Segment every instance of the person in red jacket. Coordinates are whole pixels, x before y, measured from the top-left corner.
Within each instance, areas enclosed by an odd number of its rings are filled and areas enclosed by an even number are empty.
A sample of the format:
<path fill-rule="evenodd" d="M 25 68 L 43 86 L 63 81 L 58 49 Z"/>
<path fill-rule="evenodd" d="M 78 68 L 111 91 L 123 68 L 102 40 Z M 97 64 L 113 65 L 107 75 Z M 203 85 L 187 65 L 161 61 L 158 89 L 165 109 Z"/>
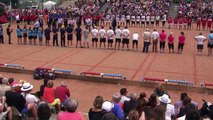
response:
<path fill-rule="evenodd" d="M 204 17 L 202 20 L 202 30 L 205 30 L 206 29 L 207 19 Z"/>
<path fill-rule="evenodd" d="M 179 18 L 179 29 L 182 29 L 183 19 L 184 18 Z"/>
<path fill-rule="evenodd" d="M 168 29 L 170 29 L 173 21 L 171 16 L 170 18 L 169 16 L 168 23 Z"/>
<path fill-rule="evenodd" d="M 197 20 L 197 30 L 200 30 L 201 18 L 202 17 L 198 17 Z"/>
<path fill-rule="evenodd" d="M 207 30 L 211 30 L 212 26 L 212 19 L 210 18 L 208 18 L 207 23 Z"/>

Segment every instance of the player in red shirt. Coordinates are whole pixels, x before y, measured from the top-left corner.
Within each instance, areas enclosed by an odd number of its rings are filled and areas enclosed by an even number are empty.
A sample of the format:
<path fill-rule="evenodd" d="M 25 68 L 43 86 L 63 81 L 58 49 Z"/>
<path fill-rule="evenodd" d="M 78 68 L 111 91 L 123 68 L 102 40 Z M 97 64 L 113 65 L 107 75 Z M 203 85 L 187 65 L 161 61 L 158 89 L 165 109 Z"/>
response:
<path fill-rule="evenodd" d="M 188 28 L 186 29 L 191 30 L 192 28 L 192 18 L 190 16 L 188 19 Z"/>
<path fill-rule="evenodd" d="M 168 23 L 168 29 L 170 29 L 173 21 L 171 16 L 170 18 L 169 16 Z"/>
<path fill-rule="evenodd" d="M 207 23 L 207 30 L 211 30 L 212 26 L 212 19 L 210 18 L 208 18 Z"/>
<path fill-rule="evenodd" d="M 202 29 L 205 30 L 206 29 L 207 19 L 204 17 L 202 20 Z"/>
<path fill-rule="evenodd" d="M 173 22 L 174 20 L 174 28 L 177 28 L 178 26 L 177 27 L 178 23 L 178 18 L 174 18 Z"/>
<path fill-rule="evenodd" d="M 181 18 L 179 18 L 179 29 L 182 29 L 183 19 Z"/>
<path fill-rule="evenodd" d="M 197 20 L 197 30 L 200 30 L 201 18 L 202 17 L 198 17 Z"/>
<path fill-rule="evenodd" d="M 186 30 L 188 21 L 188 18 L 186 17 L 185 16 L 183 20 L 184 24 L 184 30 Z"/>

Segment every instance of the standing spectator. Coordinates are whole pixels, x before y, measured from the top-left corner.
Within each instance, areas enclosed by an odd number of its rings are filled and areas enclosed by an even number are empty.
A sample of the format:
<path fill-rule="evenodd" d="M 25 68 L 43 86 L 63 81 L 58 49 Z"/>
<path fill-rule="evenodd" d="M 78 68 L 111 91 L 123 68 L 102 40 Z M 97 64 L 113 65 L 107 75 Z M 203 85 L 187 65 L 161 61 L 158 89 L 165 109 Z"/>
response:
<path fill-rule="evenodd" d="M 84 33 L 84 48 L 89 48 L 89 28 L 88 30 L 87 26 L 85 26 Z"/>
<path fill-rule="evenodd" d="M 61 86 L 58 86 L 55 91 L 56 93 L 56 97 L 60 99 L 62 106 L 66 106 L 67 102 L 68 103 L 70 95 L 70 92 L 68 88 L 67 87 L 67 82 L 63 81 L 61 82 Z"/>
<path fill-rule="evenodd" d="M 94 30 L 93 28 L 91 32 L 92 34 L 92 47 L 94 47 L 94 43 L 96 48 L 97 48 L 98 36 L 98 29 L 97 31 L 96 26 L 94 26 Z"/>
<path fill-rule="evenodd" d="M 152 34 L 152 43 L 153 45 L 152 52 L 159 52 L 157 51 L 157 47 L 159 36 L 159 34 L 155 28 L 154 31 Z"/>
<path fill-rule="evenodd" d="M 54 26 L 52 32 L 53 30 L 53 46 L 56 46 L 54 45 L 58 46 L 58 28 L 55 27 L 57 26 Z"/>
<path fill-rule="evenodd" d="M 121 39 L 122 35 L 122 32 L 120 28 L 120 26 L 118 26 L 118 27 L 115 31 L 116 40 L 115 43 L 115 49 L 118 47 L 118 51 L 120 48 Z M 118 43 L 118 46 L 117 45 Z"/>
<path fill-rule="evenodd" d="M 211 30 L 209 35 L 208 36 L 208 55 L 212 55 L 213 43 L 213 30 Z"/>
<path fill-rule="evenodd" d="M 121 101 L 121 97 L 120 93 L 116 93 L 112 95 L 112 102 L 114 105 L 114 107 L 112 109 L 112 113 L 114 113 L 118 119 L 119 120 L 123 120 L 124 118 L 124 114 L 120 105 L 119 104 L 120 99 Z"/>
<path fill-rule="evenodd" d="M 148 53 L 148 51 L 151 39 L 151 32 L 150 34 L 149 29 L 145 29 L 147 30 L 144 32 L 142 36 L 143 36 L 144 42 L 143 53 Z"/>
<path fill-rule="evenodd" d="M 96 96 L 96 97 L 93 103 L 94 108 L 92 108 L 90 109 L 88 114 L 89 118 L 89 120 L 101 120 L 103 116 L 104 112 L 103 113 L 102 105 L 104 101 L 102 97 L 100 96 Z"/>
<path fill-rule="evenodd" d="M 122 32 L 123 37 L 122 44 L 122 49 L 124 49 L 124 45 L 126 44 L 127 46 L 127 50 L 129 50 L 129 35 L 130 33 L 127 26 L 126 26 L 124 30 Z"/>
<path fill-rule="evenodd" d="M 27 43 L 27 31 L 26 24 L 23 29 L 23 33 L 24 43 L 25 46 Z"/>
<path fill-rule="evenodd" d="M 32 28 L 31 30 L 31 26 L 30 28 L 29 26 L 28 33 L 29 44 L 32 45 L 33 33 Z"/>
<path fill-rule="evenodd" d="M 33 44 L 36 45 L 37 34 L 37 30 L 34 26 L 32 31 L 33 37 Z"/>
<path fill-rule="evenodd" d="M 178 50 L 178 54 L 182 54 L 183 48 L 185 43 L 185 39 L 184 32 L 181 32 L 181 35 L 179 37 Z"/>
<path fill-rule="evenodd" d="M 166 111 L 165 116 L 166 120 L 174 120 L 175 118 L 175 112 L 174 105 L 168 103 L 171 103 L 171 101 L 168 95 L 166 94 L 165 94 L 163 95 L 162 96 L 158 98 L 160 102 L 160 105 L 163 105 L 166 109 Z"/>
<path fill-rule="evenodd" d="M 114 33 L 111 27 L 110 26 L 108 32 L 107 30 L 108 42 L 108 49 L 112 49 L 113 40 L 114 34 Z"/>
<path fill-rule="evenodd" d="M 12 44 L 11 39 L 11 34 L 13 31 L 10 27 L 10 23 L 7 28 L 8 41 L 8 44 Z"/>
<path fill-rule="evenodd" d="M 168 38 L 168 43 L 169 53 L 171 53 L 171 49 L 173 54 L 174 52 L 174 37 L 172 32 L 171 32 Z"/>
<path fill-rule="evenodd" d="M 76 48 L 78 48 L 78 43 L 80 46 L 81 49 L 82 47 L 81 38 L 82 34 L 82 30 L 80 26 L 78 26 L 75 30 L 76 38 L 77 42 L 76 40 Z"/>
<path fill-rule="evenodd" d="M 53 82 L 52 81 L 48 81 L 47 87 L 44 88 L 43 99 L 47 101 L 49 103 L 50 107 L 55 107 L 58 114 L 59 111 L 60 113 L 61 106 L 61 102 L 59 98 L 56 98 L 55 93 L 55 89 L 53 87 Z"/>
<path fill-rule="evenodd" d="M 106 45 L 106 29 L 105 31 L 104 26 L 101 26 L 101 29 L 99 30 L 100 42 L 100 49 L 102 45 L 103 42 L 104 46 L 105 49 Z"/>
<path fill-rule="evenodd" d="M 125 101 L 129 101 L 131 99 L 127 97 L 127 92 L 128 94 L 127 88 L 123 88 L 121 89 L 120 90 L 121 98 L 120 103 L 124 104 Z"/>
<path fill-rule="evenodd" d="M 18 44 L 22 44 L 22 31 L 20 27 L 19 26 L 18 24 L 17 27 L 16 31 L 18 40 Z"/>
<path fill-rule="evenodd" d="M 136 93 L 130 93 L 130 94 L 129 98 L 130 96 L 130 101 L 125 101 L 123 107 L 124 114 L 124 118 L 126 118 L 131 110 L 136 109 L 137 105 L 138 104 L 136 99 L 137 97 Z"/>
<path fill-rule="evenodd" d="M 38 31 L 38 33 L 39 45 L 42 45 L 43 37 L 43 32 L 42 28 L 39 28 Z"/>
<path fill-rule="evenodd" d="M 67 35 L 67 44 L 68 48 L 69 46 L 72 47 L 73 35 L 73 28 L 70 23 L 69 25 L 66 29 Z"/>
<path fill-rule="evenodd" d="M 132 47 L 133 51 L 135 46 L 136 46 L 136 50 L 138 50 L 138 46 L 139 34 L 136 32 L 134 32 L 133 35 L 133 44 L 132 42 L 133 45 Z"/>
<path fill-rule="evenodd" d="M 57 120 L 68 120 L 66 119 L 75 120 L 83 120 L 82 115 L 80 113 L 76 112 L 78 105 L 78 101 L 75 99 L 71 99 L 73 100 L 68 101 L 67 105 L 65 106 L 65 110 L 67 111 L 61 112 L 59 113 L 57 117 Z"/>
<path fill-rule="evenodd" d="M 194 37 L 194 38 L 197 42 L 197 47 L 198 53 L 202 53 L 203 47 L 204 42 L 208 39 L 206 37 L 201 34 L 203 33 L 200 33 L 199 36 Z"/>
<path fill-rule="evenodd" d="M 63 25 L 60 30 L 60 34 L 61 42 L 61 47 L 65 47 L 65 37 L 66 39 L 65 35 L 66 31 Z"/>
<path fill-rule="evenodd" d="M 3 44 L 4 44 L 4 39 L 3 32 L 3 28 L 1 24 L 0 26 L 0 43 Z"/>
<path fill-rule="evenodd" d="M 162 31 L 159 36 L 160 36 L 160 52 L 164 52 L 165 47 L 166 37 L 167 36 L 164 30 L 162 30 Z"/>
<path fill-rule="evenodd" d="M 51 45 L 49 44 L 50 38 L 50 34 L 51 32 L 50 27 L 47 27 L 44 32 L 45 36 L 46 41 L 45 39 L 45 45 L 47 46 Z"/>

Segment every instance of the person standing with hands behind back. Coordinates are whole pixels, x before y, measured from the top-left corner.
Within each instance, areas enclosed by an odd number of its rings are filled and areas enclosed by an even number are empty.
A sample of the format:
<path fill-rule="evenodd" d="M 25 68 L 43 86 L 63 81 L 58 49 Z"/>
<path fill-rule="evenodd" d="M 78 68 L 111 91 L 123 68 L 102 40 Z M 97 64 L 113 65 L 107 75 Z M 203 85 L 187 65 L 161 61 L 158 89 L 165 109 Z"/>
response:
<path fill-rule="evenodd" d="M 8 44 L 12 44 L 11 41 L 11 34 L 13 31 L 10 27 L 10 23 L 7 28 L 8 41 Z"/>
<path fill-rule="evenodd" d="M 184 32 L 181 32 L 181 35 L 179 37 L 178 50 L 178 54 L 182 54 L 183 48 L 185 43 L 185 39 Z"/>
<path fill-rule="evenodd" d="M 148 51 L 151 39 L 151 32 L 150 34 L 149 29 L 145 29 L 147 30 L 144 32 L 142 36 L 143 36 L 144 42 L 143 53 L 148 53 Z"/>
<path fill-rule="evenodd" d="M 198 53 L 202 53 L 203 47 L 204 42 L 207 40 L 205 36 L 202 35 L 202 33 L 200 33 L 199 36 L 194 37 L 194 38 L 197 42 L 197 47 Z"/>

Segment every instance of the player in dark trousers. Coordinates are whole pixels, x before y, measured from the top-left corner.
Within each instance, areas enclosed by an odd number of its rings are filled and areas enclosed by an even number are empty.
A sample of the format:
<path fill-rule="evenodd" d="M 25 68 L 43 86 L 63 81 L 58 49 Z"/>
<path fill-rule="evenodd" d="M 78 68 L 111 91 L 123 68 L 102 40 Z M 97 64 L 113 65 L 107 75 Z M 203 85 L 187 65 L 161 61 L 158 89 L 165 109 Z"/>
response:
<path fill-rule="evenodd" d="M 0 43 L 3 44 L 4 44 L 4 40 L 3 37 L 4 39 L 3 32 L 3 28 L 1 24 L 0 26 Z"/>
<path fill-rule="evenodd" d="M 61 41 L 61 47 L 65 47 L 65 33 L 66 31 L 63 25 L 61 29 L 60 28 Z"/>
<path fill-rule="evenodd" d="M 32 32 L 31 27 L 29 27 L 28 32 L 28 34 L 29 44 L 32 45 L 33 34 L 33 30 Z"/>
<path fill-rule="evenodd" d="M 22 44 L 22 31 L 19 26 L 18 24 L 17 27 L 16 31 L 18 40 L 18 44 Z"/>
<path fill-rule="evenodd" d="M 82 30 L 80 26 L 78 26 L 75 30 L 76 38 L 77 42 L 76 40 L 76 48 L 78 48 L 78 44 L 80 44 L 81 49 L 82 47 L 81 38 L 82 34 Z"/>
<path fill-rule="evenodd" d="M 58 46 L 58 28 L 57 30 L 56 26 L 54 26 L 52 32 L 53 30 L 53 46 L 56 46 L 54 45 Z"/>
<path fill-rule="evenodd" d="M 68 46 L 72 47 L 73 35 L 73 26 L 72 28 L 71 24 L 68 25 L 70 26 L 66 28 L 67 36 L 67 46 L 70 47 Z"/>
<path fill-rule="evenodd" d="M 44 32 L 46 41 L 45 40 L 45 45 L 47 46 L 51 45 L 49 43 L 50 39 L 50 35 L 51 31 L 49 25 L 45 30 Z"/>
<path fill-rule="evenodd" d="M 9 44 L 13 44 L 11 42 L 11 34 L 13 30 L 10 28 L 10 23 L 7 28 L 8 41 Z"/>
<path fill-rule="evenodd" d="M 32 31 L 33 37 L 33 45 L 36 45 L 37 33 L 37 31 L 35 27 L 34 26 Z"/>

